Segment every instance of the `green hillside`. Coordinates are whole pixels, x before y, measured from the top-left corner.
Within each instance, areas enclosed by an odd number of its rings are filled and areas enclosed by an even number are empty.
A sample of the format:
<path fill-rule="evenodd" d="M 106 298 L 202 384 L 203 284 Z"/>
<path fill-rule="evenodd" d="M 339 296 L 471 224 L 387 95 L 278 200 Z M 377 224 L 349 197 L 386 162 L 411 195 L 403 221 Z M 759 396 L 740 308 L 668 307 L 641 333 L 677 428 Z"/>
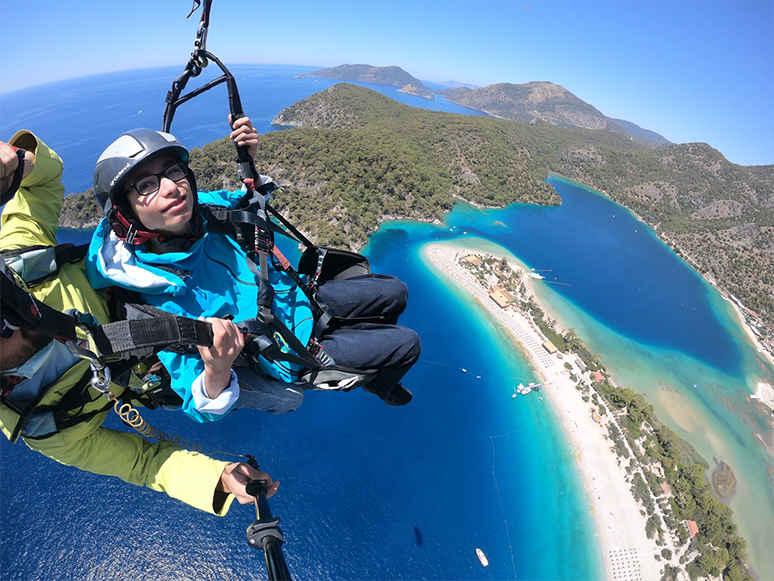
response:
<path fill-rule="evenodd" d="M 732 164 L 706 144 L 671 145 L 655 149 L 640 145 L 617 132 L 556 127 L 539 121 L 525 124 L 507 120 L 428 111 L 405 106 L 367 89 L 341 83 L 293 105 L 281 113 L 281 117 L 301 127 L 262 135 L 256 162 L 261 172 L 272 175 L 285 190 L 273 202 L 318 242 L 359 248 L 386 216 L 428 221 L 440 220 L 458 198 L 478 205 L 500 207 L 513 202 L 544 204 L 561 203 L 555 192 L 544 181 L 550 173 L 557 173 L 596 188 L 633 211 L 700 272 L 742 300 L 774 326 L 774 166 L 745 167 Z M 235 181 L 232 146 L 223 140 L 191 153 L 201 189 L 224 187 L 223 172 Z"/>

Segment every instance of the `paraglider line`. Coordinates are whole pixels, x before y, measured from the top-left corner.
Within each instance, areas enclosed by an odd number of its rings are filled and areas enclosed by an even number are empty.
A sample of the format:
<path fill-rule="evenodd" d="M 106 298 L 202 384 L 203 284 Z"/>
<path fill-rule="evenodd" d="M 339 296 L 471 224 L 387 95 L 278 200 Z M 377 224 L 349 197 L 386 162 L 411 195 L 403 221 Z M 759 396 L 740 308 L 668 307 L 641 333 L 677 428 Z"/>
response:
<path fill-rule="evenodd" d="M 493 478 L 497 492 L 505 525 L 506 534 L 508 539 L 509 549 L 511 556 L 514 579 L 516 578 L 515 561 L 513 552 L 513 548 L 508 525 L 501 494 L 497 480 L 495 471 L 496 455 L 494 437 L 490 436 L 490 440 L 492 444 L 493 459 L 492 468 L 492 472 Z"/>

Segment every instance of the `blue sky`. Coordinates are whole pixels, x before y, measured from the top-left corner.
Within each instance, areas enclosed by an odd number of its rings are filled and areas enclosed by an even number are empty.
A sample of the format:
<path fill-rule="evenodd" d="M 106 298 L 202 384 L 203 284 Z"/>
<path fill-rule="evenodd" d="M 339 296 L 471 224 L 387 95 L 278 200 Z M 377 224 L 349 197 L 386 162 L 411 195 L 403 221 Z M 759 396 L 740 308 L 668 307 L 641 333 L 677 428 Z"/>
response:
<path fill-rule="evenodd" d="M 299 64 L 324 67 L 345 64 L 398 65 L 419 79 L 430 81 L 458 80 L 482 86 L 502 82 L 550 81 L 559 84 L 610 117 L 624 119 L 656 132 L 677 143 L 706 141 L 732 162 L 744 165 L 774 164 L 774 1 L 668 1 L 472 2 L 468 1 L 398 2 L 291 2 L 214 0 L 207 47 L 225 63 Z M 0 0 L 0 92 L 96 73 L 169 65 L 184 65 L 192 49 L 199 15 L 185 20 L 193 1 Z"/>

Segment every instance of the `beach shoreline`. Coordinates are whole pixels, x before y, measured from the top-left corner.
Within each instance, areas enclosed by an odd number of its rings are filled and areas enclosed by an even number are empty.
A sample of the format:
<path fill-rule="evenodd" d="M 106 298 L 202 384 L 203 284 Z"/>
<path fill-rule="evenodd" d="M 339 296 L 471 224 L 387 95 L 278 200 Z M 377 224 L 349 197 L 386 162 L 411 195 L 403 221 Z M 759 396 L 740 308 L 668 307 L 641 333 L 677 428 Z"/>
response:
<path fill-rule="evenodd" d="M 490 298 L 487 290 L 464 268 L 457 263 L 458 258 L 469 254 L 486 255 L 490 253 L 447 243 L 432 243 L 423 248 L 426 257 L 443 273 L 466 291 L 497 321 L 504 325 L 525 354 L 541 381 L 545 383 L 540 392 L 550 403 L 571 445 L 590 511 L 593 517 L 602 554 L 606 579 L 618 581 L 660 579 L 664 561 L 654 559 L 665 547 L 677 554 L 667 533 L 665 545 L 657 546 L 655 539 L 648 539 L 645 531 L 647 519 L 641 512 L 642 508 L 631 493 L 631 478 L 607 435 L 607 424 L 614 418 L 610 409 L 602 416 L 593 413 L 599 406 L 583 399 L 583 394 L 571 377 L 584 377 L 591 380 L 574 355 L 550 353 L 543 345 L 546 340 L 529 316 L 510 308 L 503 308 Z M 522 265 L 509 263 L 513 270 L 522 270 Z M 527 284 L 533 299 L 539 302 Z M 533 393 L 520 397 L 538 397 Z"/>

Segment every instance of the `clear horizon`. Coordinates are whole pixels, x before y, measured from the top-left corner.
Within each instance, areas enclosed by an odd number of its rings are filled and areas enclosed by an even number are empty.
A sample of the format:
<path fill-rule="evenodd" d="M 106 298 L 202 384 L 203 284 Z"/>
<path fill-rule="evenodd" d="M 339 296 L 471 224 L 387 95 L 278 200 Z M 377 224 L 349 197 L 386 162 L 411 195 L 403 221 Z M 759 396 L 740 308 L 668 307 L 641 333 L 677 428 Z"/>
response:
<path fill-rule="evenodd" d="M 612 118 L 623 119 L 658 133 L 674 143 L 704 142 L 719 150 L 729 161 L 742 165 L 774 165 L 774 0 L 751 1 L 461 2 L 258 2 L 214 0 L 206 47 L 227 64 L 280 64 L 328 67 L 361 62 L 375 66 L 398 66 L 419 79 L 434 82 L 451 80 L 483 86 L 499 83 L 554 82 Z M 192 0 L 146 1 L 0 0 L 0 94 L 60 80 L 116 71 L 186 64 L 192 49 L 201 9 L 186 21 Z"/>

